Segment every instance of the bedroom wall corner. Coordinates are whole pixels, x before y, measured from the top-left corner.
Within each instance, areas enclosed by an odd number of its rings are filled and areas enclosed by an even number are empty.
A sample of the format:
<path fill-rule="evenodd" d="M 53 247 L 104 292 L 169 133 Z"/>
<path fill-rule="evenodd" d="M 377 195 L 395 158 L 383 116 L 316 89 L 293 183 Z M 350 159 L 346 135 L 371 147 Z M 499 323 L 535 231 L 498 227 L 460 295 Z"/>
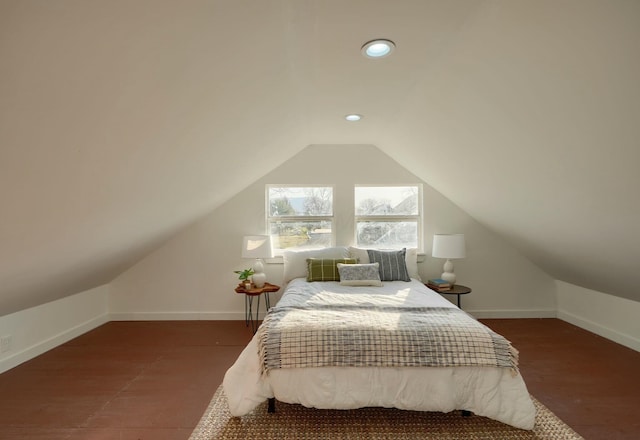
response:
<path fill-rule="evenodd" d="M 253 225 L 247 223 L 252 215 L 236 196 L 196 223 L 181 231 L 162 246 L 112 281 L 109 299 L 110 316 L 112 320 L 239 320 L 244 318 L 242 298 L 233 292 L 236 276 L 233 272 L 251 264 L 240 260 L 241 243 L 235 243 L 232 237 L 242 233 L 233 231 L 252 230 Z M 241 215 L 233 222 L 228 218 L 244 211 L 246 216 Z"/>
<path fill-rule="evenodd" d="M 102 285 L 86 291 L 51 302 L 0 317 L 0 337 L 10 336 L 10 344 L 8 351 L 0 353 L 0 373 L 15 367 L 53 348 L 104 324 L 109 321 L 107 301 L 109 290 L 109 285 Z"/>
<path fill-rule="evenodd" d="M 553 278 L 528 259 L 502 237 L 484 226 L 428 185 L 425 185 L 425 251 L 427 255 L 421 269 L 421 278 L 426 279 L 441 275 L 445 260 L 431 257 L 432 236 L 436 233 L 465 233 L 467 255 L 465 259 L 453 260 L 457 283 L 473 288 L 471 294 L 461 296 L 462 308 L 477 318 L 543 318 L 556 317 L 556 287 Z M 445 295 L 453 303 L 456 299 L 455 295 Z"/>
<path fill-rule="evenodd" d="M 557 280 L 558 318 L 630 348 L 640 352 L 640 302 L 634 301 L 585 288 Z"/>

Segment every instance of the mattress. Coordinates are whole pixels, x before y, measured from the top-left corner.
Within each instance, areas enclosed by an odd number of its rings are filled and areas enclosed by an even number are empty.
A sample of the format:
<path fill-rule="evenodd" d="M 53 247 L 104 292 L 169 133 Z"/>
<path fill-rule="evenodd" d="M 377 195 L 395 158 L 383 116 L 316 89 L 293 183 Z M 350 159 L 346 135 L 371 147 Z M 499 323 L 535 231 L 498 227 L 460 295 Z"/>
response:
<path fill-rule="evenodd" d="M 466 410 L 523 429 L 532 429 L 535 421 L 535 409 L 521 375 L 508 368 L 459 366 L 453 367 L 328 367 L 290 368 L 273 369 L 264 374 L 259 354 L 258 337 L 254 337 L 225 375 L 223 387 L 228 399 L 231 415 L 238 416 L 247 415 L 268 398 L 315 408 L 352 409 L 371 406 L 396 408 L 409 410 L 449 412 L 455 410 Z M 347 306 L 410 308 L 420 307 L 457 308 L 452 304 L 416 280 L 408 282 L 396 281 L 386 282 L 380 287 L 357 287 L 343 286 L 336 282 L 308 282 L 300 277 L 289 283 L 277 307 Z"/>

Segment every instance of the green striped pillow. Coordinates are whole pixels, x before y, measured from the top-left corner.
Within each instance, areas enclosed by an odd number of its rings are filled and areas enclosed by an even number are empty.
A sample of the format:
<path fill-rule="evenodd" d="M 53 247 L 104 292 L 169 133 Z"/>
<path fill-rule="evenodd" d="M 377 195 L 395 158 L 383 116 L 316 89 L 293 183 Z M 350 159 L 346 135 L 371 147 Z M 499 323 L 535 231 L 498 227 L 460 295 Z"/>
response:
<path fill-rule="evenodd" d="M 307 258 L 307 281 L 311 282 L 318 281 L 339 281 L 340 279 L 337 265 L 338 263 L 349 264 L 353 264 L 358 263 L 356 259 L 349 258 L 337 259 L 329 259 Z"/>

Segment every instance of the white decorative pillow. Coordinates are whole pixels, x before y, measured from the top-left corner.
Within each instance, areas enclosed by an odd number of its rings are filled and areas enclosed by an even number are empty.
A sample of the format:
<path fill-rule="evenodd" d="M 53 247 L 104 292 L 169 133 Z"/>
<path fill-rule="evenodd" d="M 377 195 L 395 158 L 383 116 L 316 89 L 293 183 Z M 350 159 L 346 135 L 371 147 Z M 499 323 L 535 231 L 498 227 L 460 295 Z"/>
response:
<path fill-rule="evenodd" d="M 283 253 L 284 267 L 284 273 L 283 280 L 285 284 L 295 278 L 307 278 L 307 264 L 306 260 L 309 258 L 329 258 L 334 259 L 349 258 L 349 253 L 347 247 L 330 247 L 332 248 L 327 248 L 299 251 L 286 251 Z"/>
<path fill-rule="evenodd" d="M 417 262 L 418 252 L 417 248 L 407 248 L 406 253 L 405 260 L 407 269 L 410 277 L 419 281 L 422 281 L 418 271 L 418 266 Z"/>
<path fill-rule="evenodd" d="M 408 273 L 411 278 L 421 281 L 421 279 L 418 271 L 417 258 L 417 248 L 407 248 L 406 253 L 405 260 Z M 367 249 L 359 248 L 351 246 L 353 247 L 349 247 L 349 251 L 351 258 L 356 258 L 358 261 L 358 263 L 365 264 L 370 262 L 368 254 Z"/>
<path fill-rule="evenodd" d="M 338 263 L 337 266 L 340 278 L 340 284 L 348 286 L 382 286 L 379 273 L 379 263 L 360 264 L 348 264 Z"/>
<path fill-rule="evenodd" d="M 368 254 L 367 249 L 359 248 L 352 246 L 348 248 L 351 258 L 355 258 L 357 259 L 359 264 L 365 264 L 370 263 Z"/>

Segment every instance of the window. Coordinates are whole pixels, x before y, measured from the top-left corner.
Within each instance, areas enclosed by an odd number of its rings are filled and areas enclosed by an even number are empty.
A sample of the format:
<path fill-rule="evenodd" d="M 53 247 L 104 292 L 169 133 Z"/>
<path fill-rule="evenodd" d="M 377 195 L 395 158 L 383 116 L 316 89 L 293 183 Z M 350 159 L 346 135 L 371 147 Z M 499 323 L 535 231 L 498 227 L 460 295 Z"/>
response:
<path fill-rule="evenodd" d="M 356 240 L 357 246 L 367 248 L 397 248 L 401 247 L 418 248 L 421 241 L 421 185 L 412 185 L 410 186 L 355 186 L 355 192 Z"/>
<path fill-rule="evenodd" d="M 333 188 L 324 186 L 277 186 L 267 185 L 267 213 L 268 229 L 272 237 L 275 254 L 281 253 L 282 250 L 296 248 L 308 248 L 329 247 L 333 245 L 335 241 L 333 233 Z"/>

